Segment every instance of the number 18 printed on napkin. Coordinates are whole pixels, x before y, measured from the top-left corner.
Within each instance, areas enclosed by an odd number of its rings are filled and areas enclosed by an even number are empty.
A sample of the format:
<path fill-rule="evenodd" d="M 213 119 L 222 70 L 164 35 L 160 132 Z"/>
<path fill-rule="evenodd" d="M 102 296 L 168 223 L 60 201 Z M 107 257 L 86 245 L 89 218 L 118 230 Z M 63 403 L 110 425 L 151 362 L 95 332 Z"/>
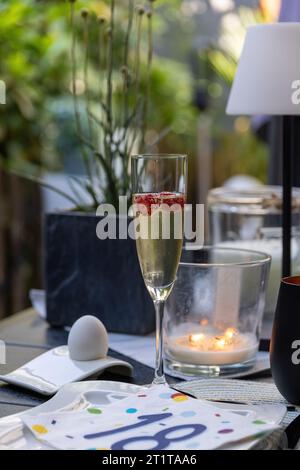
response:
<path fill-rule="evenodd" d="M 89 408 L 78 411 L 68 411 L 43 414 L 33 417 L 23 416 L 22 421 L 33 433 L 36 438 L 57 449 L 118 450 L 136 450 L 140 449 L 153 450 L 178 450 L 215 449 L 229 443 L 237 442 L 246 439 L 253 439 L 268 433 L 276 427 L 256 418 L 254 414 L 245 416 L 224 410 L 205 402 L 191 398 L 175 391 L 166 386 L 153 386 L 130 397 L 113 403 L 107 406 Z"/>

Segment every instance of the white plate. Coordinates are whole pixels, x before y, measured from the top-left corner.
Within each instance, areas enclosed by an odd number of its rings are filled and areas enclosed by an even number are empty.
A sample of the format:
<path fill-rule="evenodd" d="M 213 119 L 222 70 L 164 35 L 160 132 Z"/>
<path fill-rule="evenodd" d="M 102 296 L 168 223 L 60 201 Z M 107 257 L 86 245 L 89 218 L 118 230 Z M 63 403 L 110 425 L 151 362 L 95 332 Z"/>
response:
<path fill-rule="evenodd" d="M 2 446 L 17 450 L 44 450 L 49 450 L 49 447 L 37 441 L 33 436 L 31 432 L 24 428 L 20 416 L 22 415 L 35 416 L 41 413 L 47 413 L 53 411 L 64 411 L 88 407 L 94 405 L 100 405 L 104 406 L 118 399 L 126 398 L 132 394 L 136 393 L 144 387 L 120 382 L 104 381 L 86 381 L 84 382 L 76 382 L 64 385 L 50 400 L 38 406 L 17 414 L 5 417 L 0 420 L 0 448 Z"/>
<path fill-rule="evenodd" d="M 111 369 L 123 375 L 132 375 L 133 368 L 131 364 L 127 362 L 107 356 L 101 359 L 86 361 L 75 361 L 70 358 L 69 351 L 67 346 L 59 346 L 42 354 L 15 370 L 5 375 L 0 375 L 0 380 L 24 388 L 32 390 L 43 395 L 52 396 L 67 383 L 76 382 L 92 376 L 98 375 L 106 370 Z"/>
<path fill-rule="evenodd" d="M 123 399 L 146 388 L 144 387 L 120 382 L 104 381 L 87 381 L 75 383 L 66 384 L 48 401 L 36 407 L 26 411 L 0 419 L 0 449 L 19 450 L 51 450 L 49 447 L 36 440 L 31 432 L 23 426 L 20 416 L 23 415 L 35 416 L 41 413 L 55 411 L 69 411 L 81 409 L 95 405 L 105 406 L 117 400 Z M 274 424 L 279 424 L 287 411 L 284 405 L 235 405 L 220 403 L 212 403 L 220 408 L 237 413 L 248 414 L 253 414 L 253 417 L 263 419 L 268 422 Z M 251 443 L 245 443 L 231 446 L 230 449 L 236 449 L 243 450 L 251 448 L 257 441 L 251 441 Z"/>

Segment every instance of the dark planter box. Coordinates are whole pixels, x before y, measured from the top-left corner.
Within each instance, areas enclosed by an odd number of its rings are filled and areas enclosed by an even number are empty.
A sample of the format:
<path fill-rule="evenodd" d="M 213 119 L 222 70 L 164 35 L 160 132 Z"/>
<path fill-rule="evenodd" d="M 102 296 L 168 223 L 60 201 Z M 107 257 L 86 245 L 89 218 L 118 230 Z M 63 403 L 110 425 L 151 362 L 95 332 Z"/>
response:
<path fill-rule="evenodd" d="M 96 226 L 100 219 L 97 215 L 73 212 L 51 213 L 45 216 L 45 277 L 47 300 L 47 321 L 54 326 L 71 326 L 76 319 L 86 314 L 93 314 L 101 320 L 109 331 L 132 334 L 146 334 L 154 331 L 155 327 L 154 307 L 143 281 L 139 265 L 134 241 L 129 238 L 125 240 L 99 240 L 96 235 Z"/>

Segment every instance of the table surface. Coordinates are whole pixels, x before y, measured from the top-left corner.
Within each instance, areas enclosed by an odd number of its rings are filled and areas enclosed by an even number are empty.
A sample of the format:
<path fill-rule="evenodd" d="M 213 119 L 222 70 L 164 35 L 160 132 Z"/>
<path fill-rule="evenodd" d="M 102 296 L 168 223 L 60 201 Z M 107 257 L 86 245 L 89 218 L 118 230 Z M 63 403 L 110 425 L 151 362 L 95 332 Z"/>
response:
<path fill-rule="evenodd" d="M 0 322 L 0 339 L 4 341 L 6 345 L 6 365 L 0 364 L 0 373 L 5 374 L 10 372 L 21 366 L 47 350 L 67 343 L 68 332 L 61 328 L 53 328 L 32 309 L 22 312 Z M 0 418 L 12 414 L 20 412 L 40 404 L 49 399 L 32 392 L 0 382 Z M 101 380 L 107 380 L 120 381 L 142 385 L 151 383 L 154 373 L 153 369 L 121 354 L 109 349 L 109 355 L 130 362 L 133 366 L 134 370 L 133 377 L 126 377 L 107 372 L 101 374 Z M 177 380 L 169 377 L 168 381 L 175 383 Z M 264 377 L 265 382 L 272 380 Z M 268 348 L 266 343 L 265 348 L 261 342 L 263 349 Z"/>

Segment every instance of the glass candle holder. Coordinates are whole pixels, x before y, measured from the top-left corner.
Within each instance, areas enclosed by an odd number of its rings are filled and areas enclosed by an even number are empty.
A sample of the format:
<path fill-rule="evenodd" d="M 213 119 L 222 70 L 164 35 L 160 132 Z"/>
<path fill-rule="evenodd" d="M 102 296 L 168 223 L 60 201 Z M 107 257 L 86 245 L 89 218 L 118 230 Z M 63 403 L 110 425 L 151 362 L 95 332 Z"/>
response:
<path fill-rule="evenodd" d="M 275 312 L 282 271 L 282 187 L 262 185 L 252 189 L 233 189 L 224 187 L 212 189 L 209 193 L 208 197 L 210 240 L 212 245 L 258 251 L 269 254 L 272 258 L 268 288 L 266 296 L 265 314 L 272 320 Z M 292 209 L 292 226 L 291 255 L 293 272 L 298 272 L 300 268 L 300 188 L 293 188 Z"/>
<path fill-rule="evenodd" d="M 199 376 L 216 376 L 237 373 L 250 369 L 254 365 L 259 344 L 260 331 L 265 303 L 266 291 L 271 259 L 269 255 L 259 252 L 227 248 L 206 247 L 198 250 L 184 250 L 173 290 L 166 304 L 165 321 L 165 363 L 169 373 L 180 378 Z"/>

